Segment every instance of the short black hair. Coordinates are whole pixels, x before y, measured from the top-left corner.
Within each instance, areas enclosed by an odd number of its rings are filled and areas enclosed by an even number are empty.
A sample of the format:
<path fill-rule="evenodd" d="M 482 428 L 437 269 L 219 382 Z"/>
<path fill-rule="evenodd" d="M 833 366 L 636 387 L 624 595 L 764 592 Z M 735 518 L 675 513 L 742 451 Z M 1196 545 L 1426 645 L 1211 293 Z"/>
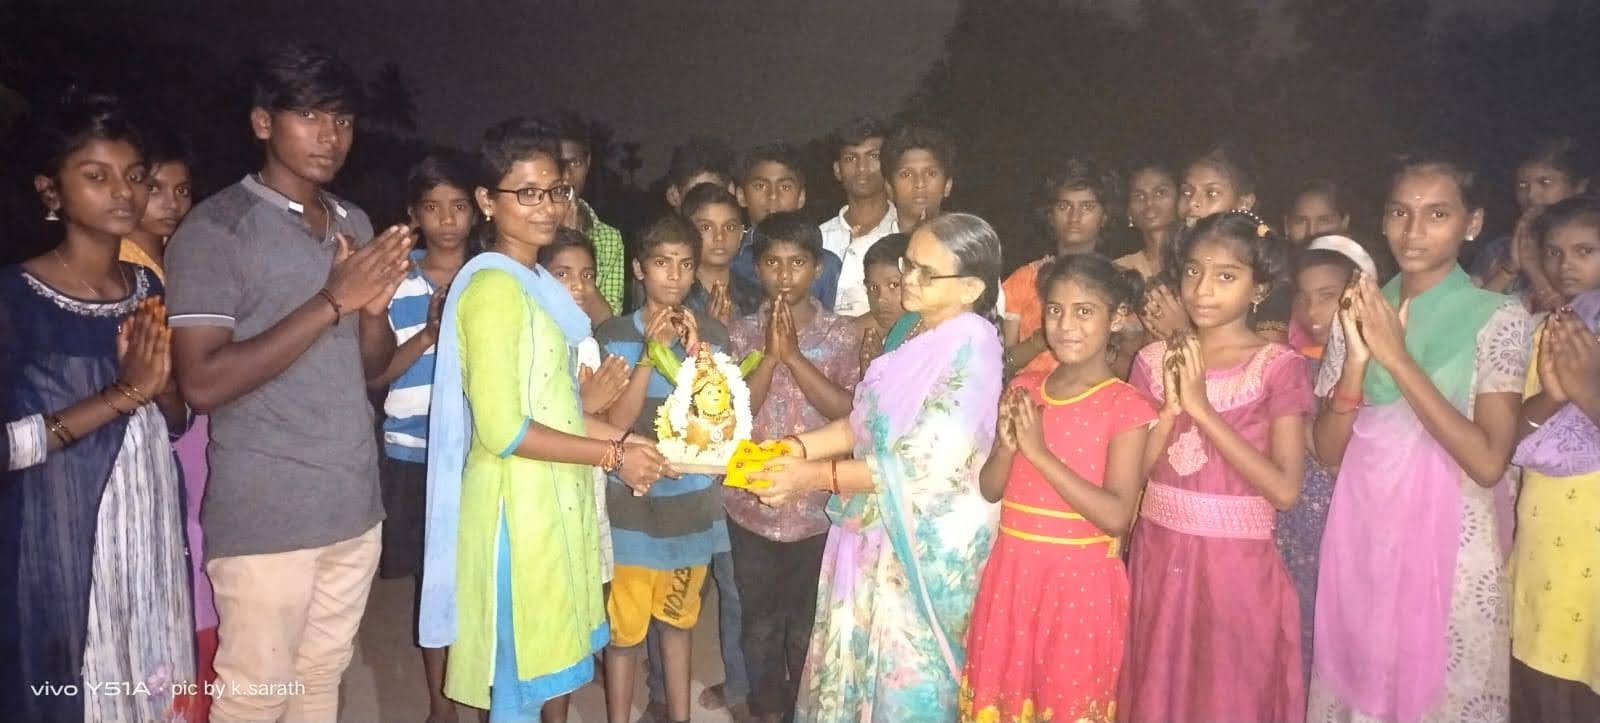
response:
<path fill-rule="evenodd" d="M 315 109 L 359 114 L 365 100 L 362 83 L 351 67 L 328 48 L 312 44 L 291 44 L 276 47 L 263 58 L 252 88 L 252 106 L 274 112 L 280 111 Z"/>
<path fill-rule="evenodd" d="M 595 251 L 593 245 L 583 233 L 575 229 L 564 226 L 558 229 L 551 243 L 539 249 L 537 256 L 537 260 L 540 265 L 548 268 L 558 254 L 565 250 L 572 248 L 580 249 L 588 253 L 591 261 L 595 261 Z"/>
<path fill-rule="evenodd" d="M 583 148 L 585 153 L 591 152 L 593 144 L 593 127 L 576 113 L 561 113 L 548 123 L 556 128 L 559 141 L 570 141 L 578 144 Z"/>
<path fill-rule="evenodd" d="M 1390 191 L 1399 177 L 1413 173 L 1438 172 L 1448 176 L 1455 182 L 1469 212 L 1480 210 L 1486 207 L 1488 191 L 1478 170 L 1460 154 L 1452 149 L 1427 148 L 1411 152 L 1400 157 L 1391 178 Z M 1385 199 L 1389 198 L 1386 191 Z"/>
<path fill-rule="evenodd" d="M 733 177 L 734 153 L 722 141 L 702 136 L 696 136 L 674 148 L 669 163 L 667 181 L 669 185 L 680 189 L 696 176 L 705 173 L 713 173 L 731 181 Z"/>
<path fill-rule="evenodd" d="M 779 243 L 793 243 L 811 255 L 813 262 L 820 262 L 824 251 L 820 228 L 797 211 L 772 213 L 756 225 L 752 246 L 753 256 L 758 261 L 772 245 Z"/>
<path fill-rule="evenodd" d="M 1305 249 L 1294 256 L 1291 272 L 1296 278 L 1304 270 L 1317 267 L 1328 266 L 1338 268 L 1345 276 L 1348 281 L 1359 268 L 1355 261 L 1345 254 L 1329 249 L 1318 249 Z"/>
<path fill-rule="evenodd" d="M 1519 164 L 1524 165 L 1535 163 L 1547 165 L 1566 175 L 1570 183 L 1576 184 L 1591 180 L 1594 174 L 1594 159 L 1590 157 L 1587 147 L 1572 136 L 1564 135 L 1552 135 L 1535 138 Z"/>
<path fill-rule="evenodd" d="M 1167 265 L 1174 286 L 1179 285 L 1183 268 L 1195 246 L 1204 241 L 1221 241 L 1230 245 L 1250 267 L 1252 274 L 1252 284 L 1265 285 L 1269 291 L 1282 283 L 1287 264 L 1286 253 L 1287 243 L 1256 215 L 1247 211 L 1228 211 L 1214 214 L 1199 220 L 1195 226 L 1180 234 L 1174 256 Z"/>
<path fill-rule="evenodd" d="M 180 163 L 186 166 L 193 176 L 196 162 L 192 147 L 187 138 L 173 129 L 162 127 L 152 127 L 145 130 L 143 147 L 146 165 L 153 170 L 159 165 L 173 163 Z"/>
<path fill-rule="evenodd" d="M 1292 203 L 1297 203 L 1303 197 L 1309 195 L 1320 195 L 1326 197 L 1336 213 L 1348 216 L 1350 212 L 1346 195 L 1338 184 L 1331 179 L 1321 178 L 1314 178 L 1304 182 L 1300 185 L 1292 199 Z"/>
<path fill-rule="evenodd" d="M 1141 155 L 1130 161 L 1126 166 L 1126 181 L 1131 188 L 1134 177 L 1147 172 L 1153 172 L 1163 175 L 1176 186 L 1181 185 L 1182 177 L 1166 159 L 1152 155 Z"/>
<path fill-rule="evenodd" d="M 858 117 L 848 121 L 833 132 L 830 137 L 830 146 L 831 160 L 837 160 L 845 147 L 861 144 L 872 138 L 887 138 L 888 130 L 887 125 L 877 118 L 869 117 Z"/>
<path fill-rule="evenodd" d="M 689 218 L 704 207 L 719 204 L 726 204 L 738 211 L 742 210 L 738 203 L 736 196 L 724 186 L 714 183 L 704 182 L 694 186 L 684 195 L 679 209 L 682 216 Z"/>
<path fill-rule="evenodd" d="M 946 177 L 955 177 L 956 153 L 954 143 L 950 137 L 941 131 L 921 126 L 905 126 L 895 130 L 886 138 L 881 156 L 882 160 L 881 167 L 885 178 L 892 178 L 894 172 L 898 169 L 902 155 L 912 150 L 925 150 L 934 156 L 944 170 Z"/>
<path fill-rule="evenodd" d="M 33 174 L 56 178 L 68 156 L 96 140 L 127 142 L 145 154 L 146 135 L 119 95 L 87 90 L 73 86 L 67 89 L 51 104 L 47 105 L 33 117 L 25 128 L 17 147 L 29 171 Z"/>
<path fill-rule="evenodd" d="M 414 206 L 431 190 L 442 185 L 454 186 L 471 196 L 479 174 L 476 160 L 457 150 L 446 148 L 435 148 L 411 167 L 406 180 L 406 206 Z"/>
<path fill-rule="evenodd" d="M 793 172 L 802 188 L 807 185 L 799 151 L 791 144 L 784 142 L 775 142 L 757 146 L 746 153 L 741 162 L 737 182 L 743 184 L 758 165 L 769 162 L 773 162 L 781 164 Z"/>
<path fill-rule="evenodd" d="M 1223 141 L 1212 146 L 1189 164 L 1186 168 L 1202 164 L 1212 165 L 1222 170 L 1229 178 L 1237 192 L 1241 195 L 1257 194 L 1259 180 L 1253 156 L 1242 146 L 1230 141 Z"/>
<path fill-rule="evenodd" d="M 1077 281 L 1091 288 L 1100 295 L 1112 311 L 1125 307 L 1131 311 L 1143 296 L 1143 278 L 1137 271 L 1118 266 L 1108 257 L 1098 253 L 1088 253 L 1058 257 L 1044 264 L 1039 271 L 1036 281 L 1036 292 L 1041 303 L 1046 303 L 1051 290 L 1056 283 L 1070 280 Z"/>
<path fill-rule="evenodd" d="M 1575 223 L 1584 223 L 1594 228 L 1600 229 L 1600 195 L 1584 194 L 1567 198 L 1550 206 L 1534 219 L 1530 230 L 1541 247 L 1548 245 L 1550 233 L 1556 228 Z"/>
<path fill-rule="evenodd" d="M 648 225 L 640 235 L 635 251 L 634 258 L 640 260 L 647 258 L 661 246 L 675 244 L 680 244 L 688 247 L 697 266 L 699 262 L 701 239 L 697 230 L 687 219 L 675 214 L 667 214 Z"/>
<path fill-rule="evenodd" d="M 863 268 L 867 269 L 877 265 L 887 265 L 894 266 L 898 269 L 900 260 L 905 255 L 909 242 L 910 234 L 902 233 L 893 233 L 884 236 L 874 243 L 863 256 Z"/>
<path fill-rule="evenodd" d="M 1046 176 L 1042 185 L 1038 209 L 1041 220 L 1048 227 L 1049 213 L 1063 191 L 1088 190 L 1094 193 L 1107 218 L 1117 218 L 1124 215 L 1125 194 L 1121 177 L 1115 170 L 1101 166 L 1089 158 L 1067 158 L 1060 167 Z"/>
<path fill-rule="evenodd" d="M 542 154 L 550 158 L 560 167 L 561 161 L 558 131 L 548 123 L 528 117 L 515 117 L 501 122 L 485 131 L 480 148 L 480 180 L 478 185 L 488 188 L 495 188 L 516 163 Z"/>

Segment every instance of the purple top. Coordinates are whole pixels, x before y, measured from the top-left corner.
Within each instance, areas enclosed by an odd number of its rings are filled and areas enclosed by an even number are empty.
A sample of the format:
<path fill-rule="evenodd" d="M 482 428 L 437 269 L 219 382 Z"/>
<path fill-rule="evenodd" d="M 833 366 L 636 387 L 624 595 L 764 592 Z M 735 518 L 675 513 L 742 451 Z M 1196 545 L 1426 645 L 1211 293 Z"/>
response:
<path fill-rule="evenodd" d="M 205 489 L 208 471 L 206 454 L 209 441 L 209 417 L 196 414 L 188 431 L 173 444 L 183 476 L 186 501 L 186 528 L 192 568 L 193 594 L 193 612 L 196 630 L 203 630 L 218 627 L 218 620 L 211 585 L 204 566 L 203 537 L 199 515 Z"/>
<path fill-rule="evenodd" d="M 1511 462 L 1551 477 L 1568 477 L 1600 471 L 1600 428 L 1574 404 L 1569 403 L 1563 406 L 1542 425 L 1523 440 L 1516 449 Z M 1570 305 L 1592 332 L 1596 331 L 1600 315 L 1600 290 L 1583 293 L 1575 298 Z M 1529 394 L 1536 393 L 1538 388 L 1537 361 L 1531 363 Z M 1543 332 L 1542 326 L 1539 336 L 1534 342 L 1532 356 L 1536 361 Z"/>

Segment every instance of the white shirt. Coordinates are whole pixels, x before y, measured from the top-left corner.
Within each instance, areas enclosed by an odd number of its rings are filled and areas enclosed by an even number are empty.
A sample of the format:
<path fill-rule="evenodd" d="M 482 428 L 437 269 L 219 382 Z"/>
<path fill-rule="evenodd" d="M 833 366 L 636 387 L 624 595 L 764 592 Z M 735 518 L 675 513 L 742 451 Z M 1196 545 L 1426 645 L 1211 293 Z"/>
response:
<path fill-rule="evenodd" d="M 833 313 L 843 316 L 860 316 L 870 310 L 865 283 L 863 262 L 865 253 L 882 237 L 899 231 L 897 213 L 891 202 L 885 215 L 875 227 L 858 236 L 853 236 L 850 225 L 845 218 L 846 206 L 841 209 L 838 215 L 820 225 L 824 248 L 839 257 L 842 263 Z"/>

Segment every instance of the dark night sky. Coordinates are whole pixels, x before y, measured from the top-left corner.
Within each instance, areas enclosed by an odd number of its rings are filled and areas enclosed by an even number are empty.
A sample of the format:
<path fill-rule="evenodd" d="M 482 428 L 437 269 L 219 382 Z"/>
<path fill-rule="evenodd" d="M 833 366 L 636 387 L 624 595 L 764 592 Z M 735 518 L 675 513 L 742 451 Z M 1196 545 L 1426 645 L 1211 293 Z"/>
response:
<path fill-rule="evenodd" d="M 248 49 L 268 39 L 299 37 L 334 45 L 365 74 L 387 60 L 398 61 L 419 89 L 420 134 L 470 147 L 486 125 L 513 114 L 568 107 L 613 124 L 619 140 L 639 140 L 646 164 L 641 183 L 662 173 L 671 146 L 696 129 L 722 136 L 738 148 L 773 139 L 804 140 L 821 134 L 855 114 L 892 114 L 942 48 L 942 37 L 955 16 L 956 0 L 898 0 L 864 3 L 848 0 L 816 0 L 806 3 L 754 3 L 744 0 L 590 2 L 586 0 L 415 1 L 334 4 L 312 0 L 276 0 L 246 4 L 230 2 L 199 9 L 189 20 L 214 35 L 220 48 Z"/>
<path fill-rule="evenodd" d="M 224 53 L 243 52 L 269 41 L 306 38 L 335 46 L 366 75 L 389 59 L 400 63 L 420 92 L 417 99 L 421 135 L 470 147 L 485 126 L 508 115 L 568 107 L 611 123 L 619 140 L 639 140 L 646 165 L 640 182 L 658 177 L 671 146 L 696 130 L 724 136 L 737 148 L 772 139 L 805 140 L 822 134 L 847 118 L 861 113 L 891 115 L 941 50 L 943 36 L 954 18 L 958 0 L 814 0 L 805 3 L 738 0 L 388 0 L 384 2 L 331 2 L 327 0 L 226 1 L 194 3 L 177 22 L 190 24 L 191 38 L 208 39 Z M 1440 10 L 1467 10 L 1498 20 L 1547 8 L 1553 0 L 1435 0 Z M 1126 12 L 1136 0 L 1098 0 Z M 1262 0 L 1269 19 L 1276 0 Z"/>

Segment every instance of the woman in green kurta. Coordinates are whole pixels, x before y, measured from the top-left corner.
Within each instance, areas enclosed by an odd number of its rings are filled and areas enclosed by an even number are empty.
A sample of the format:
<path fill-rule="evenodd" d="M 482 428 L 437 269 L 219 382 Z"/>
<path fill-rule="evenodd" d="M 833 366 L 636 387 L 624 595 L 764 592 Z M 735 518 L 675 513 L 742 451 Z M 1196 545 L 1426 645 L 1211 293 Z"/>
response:
<path fill-rule="evenodd" d="M 574 192 L 563 180 L 556 136 L 540 124 L 517 118 L 488 131 L 482 148 L 488 180 L 475 194 L 493 236 L 486 250 L 458 273 L 444 308 L 431 409 L 427 541 L 419 636 L 424 647 L 451 646 L 445 694 L 469 705 L 490 709 L 491 722 L 566 718 L 566 695 L 593 678 L 593 654 L 609 641 L 601 590 L 599 543 L 590 467 L 614 469 L 631 484 L 656 480 L 664 462 L 652 446 L 625 444 L 622 431 L 584 416 L 584 407 L 608 404 L 618 390 L 585 389 L 588 405 L 581 404 L 572 351 L 588 335 L 589 321 L 562 285 L 535 263 L 538 249 L 550 243 Z"/>

